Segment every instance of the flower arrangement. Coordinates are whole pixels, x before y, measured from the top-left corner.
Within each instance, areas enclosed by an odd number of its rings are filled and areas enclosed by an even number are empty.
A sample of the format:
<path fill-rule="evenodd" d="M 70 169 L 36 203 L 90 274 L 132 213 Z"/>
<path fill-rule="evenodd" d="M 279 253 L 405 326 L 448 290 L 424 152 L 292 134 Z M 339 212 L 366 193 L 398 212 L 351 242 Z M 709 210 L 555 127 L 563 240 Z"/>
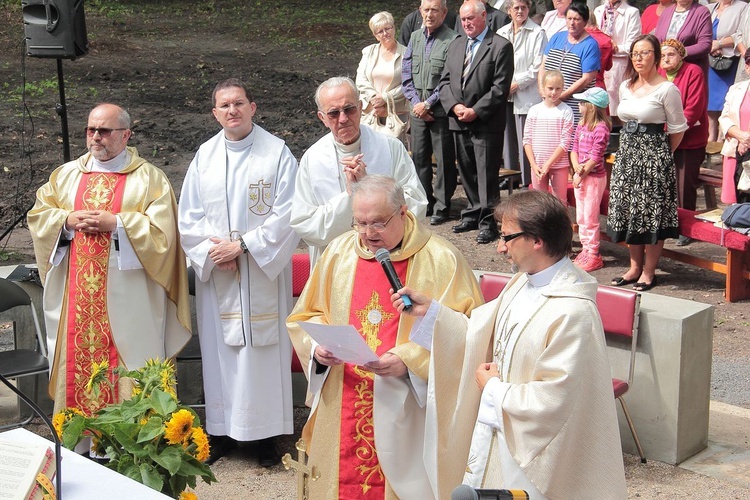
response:
<path fill-rule="evenodd" d="M 174 498 L 189 500 L 197 498 L 193 492 L 186 491 L 188 487 L 195 488 L 198 475 L 208 484 L 217 480 L 205 461 L 209 456 L 208 436 L 202 429 L 198 415 L 191 409 L 180 404 L 176 397 L 175 367 L 170 361 L 153 359 L 147 361 L 145 366 L 137 370 L 129 371 L 119 367 L 112 370 L 116 378 L 129 377 L 134 383 L 132 398 L 117 404 L 110 404 L 88 418 L 77 408 L 67 408 L 54 416 L 53 424 L 65 447 L 72 450 L 84 437 L 91 436 L 93 452 L 110 459 L 106 466 L 128 477 Z M 93 363 L 91 374 L 86 390 L 95 398 L 99 396 L 101 383 L 112 384 L 108 376 L 109 366 L 106 360 L 100 363 Z"/>

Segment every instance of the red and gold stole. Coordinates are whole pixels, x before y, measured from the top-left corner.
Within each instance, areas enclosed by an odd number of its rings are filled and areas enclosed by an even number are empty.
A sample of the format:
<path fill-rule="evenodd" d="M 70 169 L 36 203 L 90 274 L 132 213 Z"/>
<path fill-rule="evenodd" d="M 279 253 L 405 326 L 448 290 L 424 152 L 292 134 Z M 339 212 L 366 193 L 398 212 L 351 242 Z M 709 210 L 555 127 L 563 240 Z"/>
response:
<path fill-rule="evenodd" d="M 373 412 L 373 374 L 355 365 L 344 364 L 339 467 L 339 498 L 385 498 L 385 479 L 375 450 Z M 380 356 L 395 346 L 398 332 L 399 315 L 392 305 L 388 291 L 390 286 L 381 266 L 376 260 L 358 259 L 353 287 L 349 323 L 357 328 L 372 350 Z M 399 277 L 404 283 L 407 267 L 407 261 L 392 262 Z"/>
<path fill-rule="evenodd" d="M 67 320 L 66 405 L 78 408 L 88 415 L 117 400 L 116 390 L 103 383 L 100 387 L 101 391 L 98 398 L 87 388 L 93 364 L 108 361 L 110 369 L 118 366 L 118 354 L 112 336 L 107 307 L 107 277 L 111 238 L 111 233 L 88 233 L 76 232 L 70 247 Z M 108 173 L 87 173 L 82 176 L 75 199 L 75 210 L 98 210 L 119 213 L 127 175 Z"/>

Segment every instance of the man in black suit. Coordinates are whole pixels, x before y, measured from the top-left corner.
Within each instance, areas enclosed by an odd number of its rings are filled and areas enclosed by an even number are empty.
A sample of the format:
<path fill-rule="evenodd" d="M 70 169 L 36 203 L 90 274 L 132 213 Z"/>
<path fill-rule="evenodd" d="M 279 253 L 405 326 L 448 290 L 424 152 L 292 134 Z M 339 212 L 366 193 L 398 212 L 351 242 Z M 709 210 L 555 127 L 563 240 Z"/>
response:
<path fill-rule="evenodd" d="M 485 4 L 478 0 L 467 0 L 460 9 L 460 19 L 467 36 L 460 36 L 451 42 L 439 88 L 440 100 L 449 117 L 449 126 L 455 137 L 459 172 L 469 205 L 461 214 L 461 222 L 452 228 L 455 234 L 478 229 L 477 242 L 481 244 L 489 243 L 497 238 L 498 230 L 493 215 L 493 210 L 499 196 L 498 171 L 502 156 L 505 110 L 514 69 L 513 49 L 511 43 L 488 29 L 486 22 Z"/>
<path fill-rule="evenodd" d="M 494 7 L 487 2 L 487 0 L 480 0 L 485 4 L 486 20 L 486 25 L 489 29 L 491 31 L 496 33 L 499 28 L 509 23 L 510 19 L 505 10 L 501 10 Z M 459 35 L 466 36 L 466 33 L 462 25 L 460 18 L 455 19 L 455 30 Z"/>

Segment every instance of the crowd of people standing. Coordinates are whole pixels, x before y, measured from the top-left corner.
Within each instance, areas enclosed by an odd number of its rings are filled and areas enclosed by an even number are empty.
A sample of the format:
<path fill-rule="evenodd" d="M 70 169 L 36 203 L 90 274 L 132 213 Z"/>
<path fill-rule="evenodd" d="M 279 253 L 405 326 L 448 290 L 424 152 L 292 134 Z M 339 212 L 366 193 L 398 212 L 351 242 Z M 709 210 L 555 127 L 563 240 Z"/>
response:
<path fill-rule="evenodd" d="M 721 0 L 708 6 L 696 0 L 661 0 L 641 11 L 626 0 L 605 0 L 591 12 L 585 3 L 555 0 L 551 10 L 532 0 L 479 1 L 475 16 L 484 22 L 477 34 L 477 46 L 490 45 L 483 40 L 494 31 L 511 45 L 513 66 L 504 79 L 495 79 L 486 89 L 485 100 L 476 95 L 478 105 L 492 99 L 494 115 L 484 112 L 477 123 L 464 118 L 463 95 L 454 100 L 450 69 L 453 62 L 470 76 L 476 47 L 465 31 L 467 16 L 451 11 L 444 0 L 426 0 L 401 23 L 400 43 L 405 46 L 401 89 L 409 105 L 410 147 L 420 180 L 428 198 L 427 212 L 433 225 L 447 223 L 458 174 L 470 202 L 454 232 L 478 230 L 477 243 L 487 243 L 497 238 L 497 227 L 485 216 L 498 200 L 494 173 L 501 167 L 520 171 L 520 186 L 549 190 L 567 204 L 567 187 L 576 172 L 570 154 L 581 115 L 578 96 L 596 85 L 608 93 L 606 110 L 611 131 L 628 143 L 626 121 L 636 123 L 636 134 L 642 134 L 640 125 L 669 136 L 670 149 L 652 168 L 667 180 L 655 194 L 669 199 L 656 212 L 648 211 L 658 224 L 675 224 L 677 207 L 695 211 L 699 171 L 708 141 L 741 141 L 747 128 L 727 99 L 728 94 L 736 105 L 739 90 L 731 86 L 747 77 L 743 58 L 746 52 L 745 36 L 750 36 L 750 11 L 742 1 Z M 674 118 L 688 123 L 680 141 L 658 116 L 635 116 L 619 110 L 621 101 L 632 98 L 638 66 L 655 54 L 661 55 L 653 63 L 654 75 L 663 75 L 668 88 L 677 87 L 680 102 Z M 737 200 L 737 145 L 725 147 L 723 202 Z M 613 280 L 617 285 L 632 284 L 639 290 L 651 289 L 654 275 L 650 259 L 644 276 L 631 277 L 642 265 L 634 263 L 630 272 Z M 643 54 L 632 49 L 637 38 L 650 34 L 659 48 Z M 501 130 L 502 136 L 489 142 L 487 136 L 466 141 L 466 129 Z M 677 237 L 677 245 L 690 244 L 690 239 L 671 232 L 656 231 L 654 243 L 659 249 L 665 238 Z M 548 71 L 563 78 L 559 95 L 544 87 Z M 605 189 L 617 200 L 634 186 L 610 183 L 609 176 Z M 627 241 L 641 240 L 653 231 L 644 224 L 630 229 Z M 602 260 L 581 255 L 578 261 L 589 271 L 603 267 Z M 615 173 L 636 151 L 620 146 Z M 357 83 L 360 88 L 372 88 L 372 83 L 359 70 Z M 622 222 L 610 218 L 610 234 L 621 234 Z M 487 166 L 471 160 L 481 142 L 480 156 L 490 162 Z M 668 106 L 663 92 L 655 92 L 656 106 Z M 604 167 L 604 153 L 593 160 L 599 173 Z M 370 47 L 363 56 L 360 69 L 373 57 Z M 462 74 L 459 82 L 461 93 L 467 92 Z M 398 72 L 392 72 L 392 88 L 397 84 Z M 369 102 L 370 94 L 362 94 L 363 103 Z M 498 154 L 490 144 L 502 145 Z M 555 151 L 554 141 L 560 142 L 560 151 Z M 561 115 L 551 120 L 553 109 Z M 572 121 L 561 118 L 572 112 Z M 395 31 L 395 21 L 386 28 Z M 556 166 L 549 170 L 548 159 Z M 609 144 L 609 136 L 600 139 Z M 433 175 L 433 157 L 437 167 Z"/>

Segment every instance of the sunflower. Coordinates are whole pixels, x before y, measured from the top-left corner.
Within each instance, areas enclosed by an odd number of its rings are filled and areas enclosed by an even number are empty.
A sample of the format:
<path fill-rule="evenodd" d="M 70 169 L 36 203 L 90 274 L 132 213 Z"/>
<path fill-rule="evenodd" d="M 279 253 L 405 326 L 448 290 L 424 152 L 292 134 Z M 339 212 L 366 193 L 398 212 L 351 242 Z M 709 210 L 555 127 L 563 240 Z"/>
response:
<path fill-rule="evenodd" d="M 161 389 L 172 397 L 176 398 L 176 391 L 175 389 L 176 383 L 174 375 L 174 370 L 167 364 L 160 372 L 160 381 Z"/>
<path fill-rule="evenodd" d="M 196 444 L 195 458 L 201 462 L 203 462 L 208 459 L 210 452 L 210 448 L 209 444 L 208 437 L 201 427 L 197 427 L 193 429 L 191 436 L 192 443 Z"/>
<path fill-rule="evenodd" d="M 164 434 L 169 444 L 181 444 L 189 437 L 194 421 L 194 416 L 190 411 L 183 409 L 172 414 L 172 418 L 166 422 Z"/>
<path fill-rule="evenodd" d="M 181 491 L 179 498 L 179 500 L 197 500 L 197 496 L 194 492 L 190 492 L 186 490 L 182 492 Z"/>
<path fill-rule="evenodd" d="M 64 409 L 58 413 L 54 416 L 52 422 L 56 432 L 59 438 L 61 438 L 64 430 L 64 425 L 76 415 L 85 416 L 83 412 L 77 408 L 69 407 Z"/>
<path fill-rule="evenodd" d="M 109 367 L 109 363 L 107 358 L 99 363 L 93 361 L 91 368 L 91 373 L 87 384 L 86 385 L 86 391 L 91 393 L 94 386 L 94 384 L 99 384 L 106 380 L 106 375 Z"/>

